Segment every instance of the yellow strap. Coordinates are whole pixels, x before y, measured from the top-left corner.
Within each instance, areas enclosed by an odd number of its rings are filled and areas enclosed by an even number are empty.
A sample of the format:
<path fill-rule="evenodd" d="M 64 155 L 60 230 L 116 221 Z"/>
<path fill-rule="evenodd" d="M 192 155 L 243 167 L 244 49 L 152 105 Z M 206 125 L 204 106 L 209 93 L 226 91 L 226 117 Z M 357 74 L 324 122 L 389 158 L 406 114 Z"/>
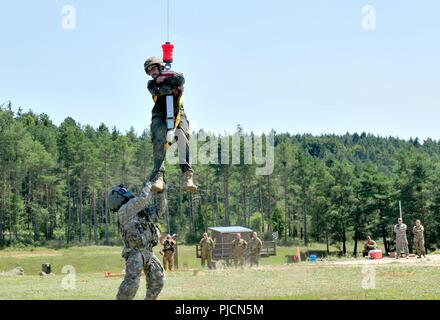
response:
<path fill-rule="evenodd" d="M 175 122 L 175 126 L 174 129 L 176 130 L 179 124 L 180 124 L 181 118 L 183 115 L 183 109 L 184 101 L 183 92 L 179 98 L 178 103 L 178 108 L 179 110 L 177 114 Z"/>

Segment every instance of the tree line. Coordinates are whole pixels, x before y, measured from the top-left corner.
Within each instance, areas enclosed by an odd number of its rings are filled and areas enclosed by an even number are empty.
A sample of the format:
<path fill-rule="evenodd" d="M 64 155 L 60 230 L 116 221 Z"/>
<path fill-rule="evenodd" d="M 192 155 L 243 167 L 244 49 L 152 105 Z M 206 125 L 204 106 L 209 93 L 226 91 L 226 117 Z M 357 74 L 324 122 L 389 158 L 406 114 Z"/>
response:
<path fill-rule="evenodd" d="M 167 206 L 158 195 L 154 200 L 154 207 L 161 213 L 159 221 L 162 231 L 177 234 L 189 244 L 197 240 L 211 226 L 243 225 L 258 231 L 268 240 L 275 231 L 283 243 L 301 242 L 305 244 L 316 242 L 339 245 L 342 254 L 347 254 L 347 243 L 354 242 L 354 253 L 360 251 L 358 243 L 368 235 L 383 240 L 388 252 L 388 240 L 393 237 L 392 228 L 399 215 L 398 200 L 402 201 L 404 219 L 410 230 L 416 219 L 420 219 L 425 226 L 427 247 L 432 248 L 440 247 L 440 142 L 430 139 L 422 142 L 416 139 L 405 140 L 393 137 L 381 137 L 366 133 L 319 135 L 278 133 L 273 130 L 275 151 L 274 171 L 271 175 L 261 176 L 255 175 L 256 164 L 195 164 L 195 180 L 199 187 L 197 194 L 188 194 L 182 191 L 180 167 L 167 164 Z M 151 138 L 148 129 L 138 136 L 133 129 L 123 133 L 102 123 L 98 128 L 80 124 L 69 116 L 57 127 L 47 115 L 13 110 L 10 103 L 0 108 L 0 246 L 21 245 L 45 245 L 52 242 L 67 244 L 98 244 L 119 245 L 121 241 L 116 214 L 108 210 L 106 196 L 113 186 L 121 183 L 138 193 L 147 180 L 153 164 Z M 237 133 L 253 137 L 253 133 L 244 133 L 241 127 L 237 125 Z"/>

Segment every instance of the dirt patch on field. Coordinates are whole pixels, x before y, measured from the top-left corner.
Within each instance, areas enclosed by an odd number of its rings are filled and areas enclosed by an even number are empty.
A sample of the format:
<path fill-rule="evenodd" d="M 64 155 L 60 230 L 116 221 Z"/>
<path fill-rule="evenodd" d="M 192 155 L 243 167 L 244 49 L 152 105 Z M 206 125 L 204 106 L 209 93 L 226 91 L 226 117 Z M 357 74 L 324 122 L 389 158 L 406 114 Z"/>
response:
<path fill-rule="evenodd" d="M 402 278 L 406 278 L 411 276 L 415 276 L 416 274 L 412 272 L 391 272 L 381 271 L 381 272 L 376 275 L 378 276 L 393 277 Z"/>
<path fill-rule="evenodd" d="M 402 265 L 421 266 L 419 267 L 428 266 L 436 266 L 440 267 L 440 255 L 435 254 L 433 255 L 429 255 L 425 258 L 419 259 L 412 257 L 408 259 L 404 258 L 397 259 L 393 258 L 385 257 L 382 259 L 374 260 L 364 259 L 358 258 L 360 259 L 349 259 L 342 261 L 330 262 L 331 264 L 338 265 Z"/>
<path fill-rule="evenodd" d="M 18 258 L 37 257 L 43 257 L 58 256 L 62 256 L 63 254 L 62 252 L 44 251 L 38 251 L 36 252 L 0 252 L 0 258 Z"/>

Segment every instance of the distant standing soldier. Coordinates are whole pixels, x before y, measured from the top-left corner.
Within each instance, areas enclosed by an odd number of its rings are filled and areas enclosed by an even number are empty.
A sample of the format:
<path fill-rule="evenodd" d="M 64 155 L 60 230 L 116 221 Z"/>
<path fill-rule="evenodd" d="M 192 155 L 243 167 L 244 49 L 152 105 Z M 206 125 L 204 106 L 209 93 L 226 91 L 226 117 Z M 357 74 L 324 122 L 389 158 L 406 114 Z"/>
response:
<path fill-rule="evenodd" d="M 249 241 L 250 259 L 250 264 L 251 268 L 254 265 L 258 267 L 259 263 L 260 254 L 262 246 L 262 242 L 258 237 L 256 232 L 254 232 L 253 231 L 251 240 Z"/>
<path fill-rule="evenodd" d="M 215 244 L 212 238 L 208 237 L 208 233 L 204 233 L 202 238 L 200 242 L 201 254 L 201 265 L 204 269 L 205 267 L 205 263 L 207 260 L 207 265 L 209 269 L 212 269 L 212 253 L 215 246 Z"/>
<path fill-rule="evenodd" d="M 420 220 L 416 220 L 416 224 L 413 228 L 414 244 L 415 245 L 418 258 L 422 258 L 421 257 L 422 254 L 424 258 L 426 257 L 425 253 L 424 232 L 424 228 Z"/>
<path fill-rule="evenodd" d="M 242 267 L 244 266 L 245 258 L 245 251 L 247 246 L 247 242 L 245 240 L 241 239 L 241 234 L 237 233 L 235 238 L 232 242 L 232 250 L 234 262 L 235 267 L 239 266 Z"/>
<path fill-rule="evenodd" d="M 172 271 L 174 267 L 174 258 L 176 243 L 169 234 L 167 236 L 163 244 L 163 250 L 162 248 L 163 257 L 163 261 L 164 269 L 167 270 L 167 265 L 169 271 Z"/>
<path fill-rule="evenodd" d="M 394 231 L 396 234 L 396 259 L 399 259 L 403 248 L 404 251 L 408 260 L 409 256 L 409 253 L 407 237 L 406 233 L 407 229 L 407 225 L 402 222 L 402 218 L 398 218 L 398 222 L 394 227 Z"/>

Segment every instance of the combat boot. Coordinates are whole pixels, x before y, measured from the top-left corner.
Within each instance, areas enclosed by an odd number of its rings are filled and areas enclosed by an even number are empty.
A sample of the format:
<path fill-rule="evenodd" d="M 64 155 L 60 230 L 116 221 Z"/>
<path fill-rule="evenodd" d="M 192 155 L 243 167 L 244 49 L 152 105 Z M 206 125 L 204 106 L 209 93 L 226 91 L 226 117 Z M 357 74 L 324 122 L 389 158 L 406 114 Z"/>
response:
<path fill-rule="evenodd" d="M 151 188 L 151 191 L 157 193 L 162 193 L 164 190 L 164 182 L 163 175 L 161 174 L 159 174 Z"/>
<path fill-rule="evenodd" d="M 196 192 L 198 188 L 197 187 L 194 183 L 193 180 L 193 172 L 191 171 L 187 171 L 182 175 L 184 176 L 183 183 L 183 187 L 184 191 L 189 192 Z"/>

